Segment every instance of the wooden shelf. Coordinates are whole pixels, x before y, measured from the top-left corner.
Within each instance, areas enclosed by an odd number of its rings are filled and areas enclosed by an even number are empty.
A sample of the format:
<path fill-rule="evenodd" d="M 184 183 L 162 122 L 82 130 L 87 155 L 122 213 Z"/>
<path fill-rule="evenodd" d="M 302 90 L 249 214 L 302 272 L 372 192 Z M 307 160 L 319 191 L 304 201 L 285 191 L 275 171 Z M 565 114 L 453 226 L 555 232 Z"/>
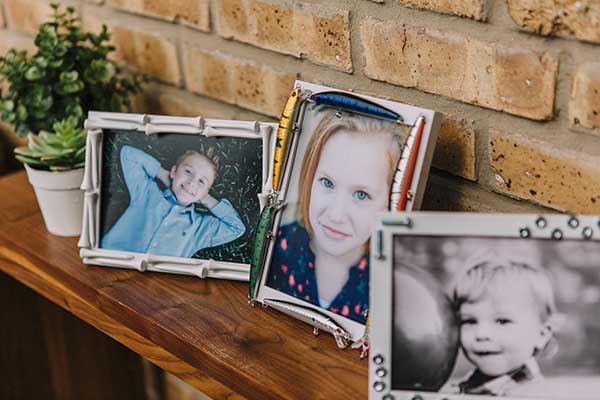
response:
<path fill-rule="evenodd" d="M 76 238 L 63 238 L 51 235 L 46 230 L 32 190 L 24 173 L 17 173 L 0 178 L 0 268 L 4 272 L 131 349 L 215 399 L 229 398 L 268 399 L 367 399 L 367 361 L 360 359 L 356 350 L 339 350 L 330 335 L 313 336 L 311 327 L 274 310 L 248 306 L 246 298 L 248 284 L 221 280 L 202 280 L 198 278 L 83 265 L 79 257 Z"/>

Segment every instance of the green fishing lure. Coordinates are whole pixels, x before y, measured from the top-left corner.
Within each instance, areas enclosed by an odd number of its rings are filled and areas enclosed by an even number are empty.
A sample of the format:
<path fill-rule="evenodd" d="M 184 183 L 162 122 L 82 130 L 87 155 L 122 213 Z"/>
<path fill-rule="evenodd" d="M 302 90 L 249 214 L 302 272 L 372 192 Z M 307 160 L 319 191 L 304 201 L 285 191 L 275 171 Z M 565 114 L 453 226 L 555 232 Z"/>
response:
<path fill-rule="evenodd" d="M 275 213 L 279 206 L 275 204 L 271 196 L 261 214 L 259 222 L 256 231 L 253 243 L 253 252 L 250 269 L 249 280 L 249 292 L 248 297 L 250 301 L 254 300 L 256 295 L 258 286 L 261 278 L 264 267 L 267 251 L 269 244 L 273 238 L 272 231 Z"/>

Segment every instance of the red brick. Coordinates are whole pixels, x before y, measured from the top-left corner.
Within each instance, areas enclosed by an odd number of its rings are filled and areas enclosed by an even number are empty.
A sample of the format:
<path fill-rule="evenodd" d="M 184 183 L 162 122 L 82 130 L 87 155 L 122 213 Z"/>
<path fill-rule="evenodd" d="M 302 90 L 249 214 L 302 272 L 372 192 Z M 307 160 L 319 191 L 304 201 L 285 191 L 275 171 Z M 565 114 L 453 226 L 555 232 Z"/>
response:
<path fill-rule="evenodd" d="M 495 189 L 503 193 L 562 211 L 584 214 L 600 214 L 600 158 L 565 149 L 518 134 L 509 134 L 493 129 L 490 131 L 489 152 L 489 159 L 492 170 L 496 175 Z"/>
<path fill-rule="evenodd" d="M 219 51 L 207 51 L 192 47 L 186 46 L 184 50 L 184 68 L 188 90 L 262 113 L 273 116 L 279 116 L 282 106 L 292 90 L 296 75 L 284 72 L 265 65 L 237 58 Z"/>
<path fill-rule="evenodd" d="M 237 40 L 282 53 L 306 58 L 318 64 L 327 65 L 348 72 L 352 71 L 352 65 L 350 43 L 349 12 L 329 5 L 321 4 L 301 3 L 289 0 L 280 1 L 275 3 L 262 0 L 249 0 L 245 2 L 238 0 L 219 0 L 216 5 L 216 27 L 220 36 Z"/>
<path fill-rule="evenodd" d="M 439 12 L 472 18 L 478 20 L 486 20 L 486 0 L 403 0 L 399 0 L 400 3 L 407 5 Z"/>
<path fill-rule="evenodd" d="M 516 24 L 525 30 L 544 35 L 553 35 L 570 38 L 596 43 L 600 43 L 600 3 L 596 0 L 583 0 L 579 1 L 567 0 L 506 0 L 509 13 Z"/>
<path fill-rule="evenodd" d="M 587 63 L 579 67 L 574 76 L 569 109 L 569 117 L 572 124 L 576 125 L 580 125 L 587 128 L 600 128 L 600 63 Z"/>
<path fill-rule="evenodd" d="M 109 0 L 110 5 L 135 13 L 146 15 L 171 21 L 178 20 L 185 24 L 204 31 L 210 31 L 209 6 L 209 0 Z"/>
<path fill-rule="evenodd" d="M 554 55 L 547 53 L 541 54 L 528 49 L 502 46 L 455 33 L 418 27 L 408 27 L 392 21 L 381 21 L 367 17 L 361 23 L 360 29 L 366 63 L 365 74 L 371 78 L 446 96 L 469 103 L 537 120 L 549 119 L 553 116 L 558 60 Z"/>

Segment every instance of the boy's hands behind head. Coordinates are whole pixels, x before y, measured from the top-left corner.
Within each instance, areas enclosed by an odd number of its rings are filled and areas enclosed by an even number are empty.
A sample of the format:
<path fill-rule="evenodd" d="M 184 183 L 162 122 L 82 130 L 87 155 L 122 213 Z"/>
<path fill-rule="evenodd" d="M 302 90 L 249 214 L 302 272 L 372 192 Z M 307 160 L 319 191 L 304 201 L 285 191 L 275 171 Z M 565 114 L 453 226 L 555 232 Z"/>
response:
<path fill-rule="evenodd" d="M 170 188 L 171 188 L 171 179 L 169 175 L 169 171 L 168 171 L 161 166 L 158 171 L 156 175 L 156 179 L 162 183 L 165 187 Z"/>

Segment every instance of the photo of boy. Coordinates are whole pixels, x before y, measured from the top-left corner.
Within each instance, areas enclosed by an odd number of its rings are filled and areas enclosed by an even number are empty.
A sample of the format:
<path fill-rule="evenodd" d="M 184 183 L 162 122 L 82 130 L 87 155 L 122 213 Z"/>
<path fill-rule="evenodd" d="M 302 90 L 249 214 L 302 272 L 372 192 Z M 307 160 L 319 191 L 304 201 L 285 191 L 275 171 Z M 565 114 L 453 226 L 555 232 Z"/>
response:
<path fill-rule="evenodd" d="M 369 263 L 368 248 L 376 214 L 388 208 L 390 189 L 402 146 L 402 141 L 395 124 L 377 119 L 356 115 L 342 115 L 330 110 L 323 113 L 306 146 L 299 173 L 296 208 L 285 208 L 284 216 L 289 222 L 282 224 L 277 231 L 274 252 L 268 278 L 267 286 L 363 324 L 367 321 L 364 312 L 368 309 L 369 297 Z"/>
<path fill-rule="evenodd" d="M 130 200 L 126 209 L 101 239 L 100 248 L 179 257 L 191 257 L 200 249 L 216 246 L 230 242 L 242 236 L 246 229 L 238 213 L 227 199 L 216 200 L 209 192 L 217 177 L 218 158 L 211 147 L 199 151 L 191 150 L 184 152 L 168 170 L 162 166 L 158 160 L 144 151 L 129 145 L 123 145 L 120 152 L 120 164 Z M 195 203 L 200 203 L 211 212 L 203 215 L 195 210 Z M 158 181 L 164 186 L 164 191 L 159 188 Z"/>
<path fill-rule="evenodd" d="M 541 383 L 544 378 L 537 361 L 538 357 L 550 348 L 557 349 L 553 335 L 553 320 L 556 310 L 552 283 L 546 272 L 525 263 L 507 260 L 487 260 L 470 268 L 457 278 L 452 295 L 460 323 L 460 347 L 475 369 L 463 379 L 448 385 L 446 392 L 493 395 L 498 396 L 517 396 L 540 393 Z"/>

